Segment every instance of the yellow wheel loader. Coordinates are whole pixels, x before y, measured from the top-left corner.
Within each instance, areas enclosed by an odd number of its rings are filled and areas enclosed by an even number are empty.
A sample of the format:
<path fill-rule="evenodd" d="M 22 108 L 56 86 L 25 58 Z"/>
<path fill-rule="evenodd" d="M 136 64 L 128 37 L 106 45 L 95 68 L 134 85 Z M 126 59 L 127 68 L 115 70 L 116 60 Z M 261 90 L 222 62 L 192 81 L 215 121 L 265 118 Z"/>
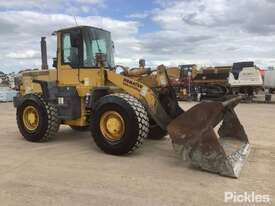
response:
<path fill-rule="evenodd" d="M 19 82 L 19 94 L 14 100 L 14 104 L 17 109 L 17 122 L 20 132 L 26 140 L 34 142 L 42 142 L 48 140 L 56 135 L 60 124 L 69 125 L 72 129 L 80 131 L 91 130 L 92 136 L 98 147 L 108 154 L 121 155 L 129 153 L 141 146 L 144 139 L 149 138 L 162 138 L 168 131 L 175 149 L 182 157 L 193 165 L 208 171 L 228 176 L 237 177 L 249 151 L 249 145 L 247 137 L 233 109 L 241 99 L 236 97 L 223 102 L 210 102 L 197 105 L 186 113 L 179 107 L 174 90 L 170 85 L 165 66 L 159 66 L 153 72 L 142 64 L 140 68 L 130 70 L 122 67 L 122 72 L 114 65 L 113 54 L 113 45 L 110 32 L 98 28 L 85 26 L 78 26 L 59 30 L 53 33 L 57 38 L 57 55 L 53 62 L 54 69 L 48 69 L 45 38 L 41 39 L 42 62 L 42 70 L 23 72 Z M 214 128 L 220 121 L 224 121 L 219 131 L 220 137 L 216 135 Z"/>

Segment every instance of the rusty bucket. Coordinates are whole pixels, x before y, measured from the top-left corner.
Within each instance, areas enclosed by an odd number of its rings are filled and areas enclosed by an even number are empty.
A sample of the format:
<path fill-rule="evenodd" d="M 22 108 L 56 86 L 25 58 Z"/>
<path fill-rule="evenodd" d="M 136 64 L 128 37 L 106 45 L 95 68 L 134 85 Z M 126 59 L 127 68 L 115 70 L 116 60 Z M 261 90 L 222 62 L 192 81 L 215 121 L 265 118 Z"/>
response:
<path fill-rule="evenodd" d="M 250 148 L 249 142 L 246 133 L 237 116 L 234 110 L 235 106 L 241 101 L 242 97 L 235 97 L 223 102 L 204 102 L 194 106 L 194 107 L 179 116 L 168 125 L 168 130 L 175 150 L 183 160 L 190 162 L 194 166 L 210 172 L 217 173 L 221 175 L 233 177 L 237 178 L 249 154 Z"/>

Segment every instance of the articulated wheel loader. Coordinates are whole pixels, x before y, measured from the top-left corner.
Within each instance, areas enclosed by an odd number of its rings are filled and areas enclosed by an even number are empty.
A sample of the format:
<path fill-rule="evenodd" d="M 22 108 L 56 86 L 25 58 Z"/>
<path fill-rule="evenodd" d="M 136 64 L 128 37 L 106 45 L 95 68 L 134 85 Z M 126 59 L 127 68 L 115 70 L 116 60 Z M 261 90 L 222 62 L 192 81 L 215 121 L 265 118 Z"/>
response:
<path fill-rule="evenodd" d="M 27 141 L 38 142 L 47 141 L 56 135 L 60 124 L 67 125 L 73 129 L 80 131 L 91 130 L 92 136 L 97 146 L 106 153 L 116 155 L 122 155 L 132 152 L 140 146 L 145 138 L 159 139 L 169 133 L 175 150 L 184 160 L 188 161 L 193 165 L 207 171 L 237 178 L 249 152 L 249 144 L 246 134 L 233 108 L 239 103 L 241 98 L 235 97 L 223 102 L 210 102 L 198 104 L 186 112 L 179 107 L 174 90 L 170 85 L 165 66 L 161 65 L 152 71 L 141 64 L 140 68 L 128 69 L 124 67 L 122 72 L 114 65 L 113 54 L 113 45 L 110 32 L 98 28 L 85 26 L 76 27 L 63 29 L 54 32 L 57 38 L 57 55 L 53 62 L 54 69 L 48 69 L 45 38 L 41 39 L 42 62 L 42 70 L 24 72 L 19 80 L 19 94 L 14 100 L 14 104 L 17 110 L 17 124 L 22 135 Z M 216 132 L 214 128 L 222 122 L 220 129 Z"/>

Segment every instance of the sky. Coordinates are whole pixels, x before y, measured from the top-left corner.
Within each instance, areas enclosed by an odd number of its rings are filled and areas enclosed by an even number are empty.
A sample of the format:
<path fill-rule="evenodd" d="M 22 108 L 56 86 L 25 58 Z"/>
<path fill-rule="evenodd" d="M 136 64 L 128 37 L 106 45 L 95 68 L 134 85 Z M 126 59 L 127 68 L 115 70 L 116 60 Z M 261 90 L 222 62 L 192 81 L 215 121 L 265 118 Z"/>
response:
<path fill-rule="evenodd" d="M 145 58 L 148 66 L 154 67 L 160 64 L 168 66 L 176 66 L 180 64 L 198 64 L 204 66 L 230 65 L 234 62 L 251 60 L 261 67 L 274 66 L 275 62 L 275 0 L 140 0 L 7 0 L 0 0 L 0 71 L 9 72 L 30 68 L 37 68 L 41 67 L 40 52 L 40 36 L 47 36 L 49 65 L 51 65 L 56 51 L 56 41 L 55 36 L 51 36 L 52 32 L 61 28 L 75 26 L 74 16 L 78 25 L 88 25 L 103 28 L 112 32 L 112 38 L 115 44 L 115 63 L 133 67 L 138 65 L 138 59 Z"/>

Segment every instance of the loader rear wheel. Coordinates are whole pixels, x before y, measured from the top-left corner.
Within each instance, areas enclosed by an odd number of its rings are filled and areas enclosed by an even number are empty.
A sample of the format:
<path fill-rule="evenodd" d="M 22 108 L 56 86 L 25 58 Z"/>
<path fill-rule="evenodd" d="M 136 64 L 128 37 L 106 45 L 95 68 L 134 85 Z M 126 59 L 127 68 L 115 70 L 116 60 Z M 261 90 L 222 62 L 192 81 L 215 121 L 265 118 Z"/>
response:
<path fill-rule="evenodd" d="M 91 129 L 92 135 L 97 146 L 105 152 L 109 154 L 117 155 L 121 155 L 129 153 L 133 151 L 142 145 L 143 140 L 148 136 L 149 128 L 149 121 L 147 113 L 145 109 L 141 103 L 135 98 L 127 94 L 117 93 L 119 94 L 114 94 L 105 96 L 98 100 L 93 113 L 91 117 Z"/>
<path fill-rule="evenodd" d="M 59 120 L 57 116 L 57 110 L 54 104 L 46 102 L 40 94 L 29 94 L 24 96 L 21 104 L 17 108 L 17 124 L 20 132 L 26 140 L 34 142 L 43 142 L 48 140 L 54 136 L 57 132 L 59 128 Z"/>

